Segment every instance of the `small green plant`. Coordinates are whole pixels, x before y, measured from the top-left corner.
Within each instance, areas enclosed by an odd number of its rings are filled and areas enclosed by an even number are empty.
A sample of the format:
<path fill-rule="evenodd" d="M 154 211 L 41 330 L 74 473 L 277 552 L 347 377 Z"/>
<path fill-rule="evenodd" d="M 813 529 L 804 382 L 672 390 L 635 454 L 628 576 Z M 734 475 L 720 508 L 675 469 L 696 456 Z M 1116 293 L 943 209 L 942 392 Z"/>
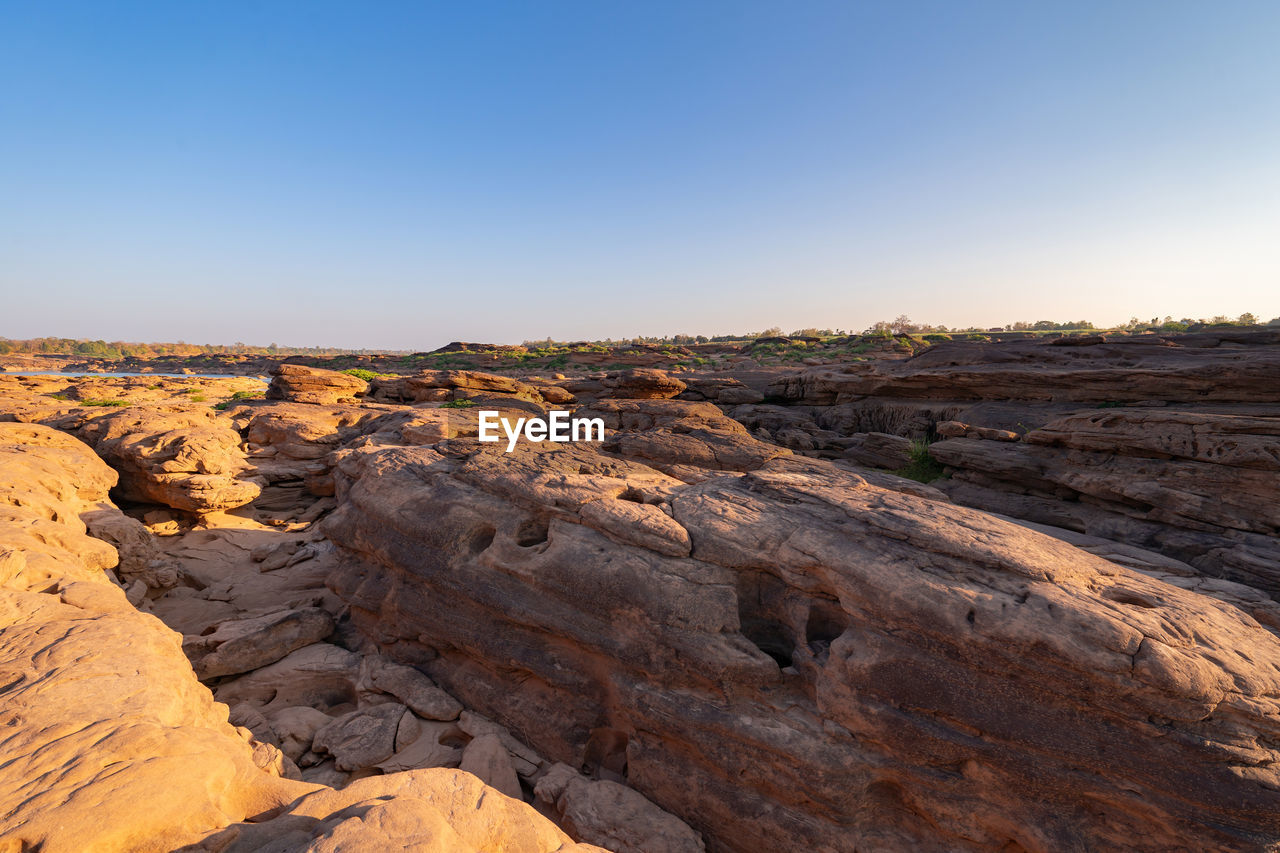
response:
<path fill-rule="evenodd" d="M 230 399 L 234 400 L 254 399 L 263 397 L 265 391 L 235 391 Z"/>
<path fill-rule="evenodd" d="M 80 404 L 84 406 L 99 407 L 123 407 L 128 405 L 128 401 L 116 399 L 89 399 L 87 400 L 82 400 Z"/>
<path fill-rule="evenodd" d="M 208 399 L 204 394 L 194 393 L 189 395 L 188 399 L 193 402 L 204 402 Z"/>
<path fill-rule="evenodd" d="M 393 374 L 378 373 L 374 371 L 362 368 L 352 368 L 341 371 L 344 374 L 353 376 L 367 382 L 369 382 L 376 378 L 386 377 Z"/>
<path fill-rule="evenodd" d="M 191 388 L 182 388 L 184 389 L 179 389 L 172 392 L 176 395 L 183 395 L 192 393 L 197 389 Z"/>
<path fill-rule="evenodd" d="M 69 399 L 66 393 L 61 392 L 50 395 L 53 399 L 61 401 L 66 401 Z"/>
<path fill-rule="evenodd" d="M 224 401 L 214 404 L 212 408 L 218 411 L 224 411 L 228 409 L 230 405 L 230 401 Z"/>
<path fill-rule="evenodd" d="M 448 401 L 442 404 L 442 408 L 448 408 L 459 409 L 474 407 L 476 404 L 473 400 L 464 398 Z"/>
<path fill-rule="evenodd" d="M 896 475 L 923 483 L 928 483 L 943 477 L 945 473 L 944 467 L 932 457 L 929 451 L 930 442 L 923 440 L 914 440 L 909 451 L 910 462 L 903 468 L 893 471 Z"/>

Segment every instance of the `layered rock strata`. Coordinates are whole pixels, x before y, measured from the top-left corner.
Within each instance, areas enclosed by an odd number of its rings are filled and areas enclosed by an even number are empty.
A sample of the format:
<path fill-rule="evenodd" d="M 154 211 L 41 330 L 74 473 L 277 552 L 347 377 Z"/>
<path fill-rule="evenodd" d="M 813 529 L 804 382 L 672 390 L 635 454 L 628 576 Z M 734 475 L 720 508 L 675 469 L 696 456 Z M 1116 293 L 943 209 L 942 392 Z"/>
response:
<path fill-rule="evenodd" d="M 118 513 L 106 499 L 117 477 L 86 445 L 63 433 L 38 425 L 0 423 L 0 646 L 4 651 L 0 687 L 0 800 L 0 848 L 65 853 L 98 850 L 124 851 L 382 850 L 598 852 L 599 848 L 578 844 L 525 804 L 504 796 L 470 775 L 445 769 L 425 769 L 366 779 L 338 792 L 324 786 L 281 777 L 291 763 L 276 747 L 229 723 L 227 710 L 197 681 L 176 634 L 151 615 L 138 612 L 108 574 L 118 559 L 114 547 L 88 536 L 79 515 Z M 235 640 L 224 635 L 215 655 Z"/>
<path fill-rule="evenodd" d="M 710 849 L 918 850 L 1263 849 L 1279 842 L 1280 640 L 1238 606 L 1127 568 L 987 514 L 883 488 L 831 463 L 755 452 L 744 433 L 695 427 L 673 401 L 615 401 L 612 416 L 670 434 L 631 445 L 625 431 L 605 447 L 527 447 L 510 455 L 462 438 L 422 447 L 366 447 L 338 453 L 338 509 L 324 527 L 349 558 L 328 582 L 350 606 L 353 623 L 388 654 L 422 668 L 463 703 L 502 722 L 540 753 L 605 778 L 611 773 L 704 833 Z"/>

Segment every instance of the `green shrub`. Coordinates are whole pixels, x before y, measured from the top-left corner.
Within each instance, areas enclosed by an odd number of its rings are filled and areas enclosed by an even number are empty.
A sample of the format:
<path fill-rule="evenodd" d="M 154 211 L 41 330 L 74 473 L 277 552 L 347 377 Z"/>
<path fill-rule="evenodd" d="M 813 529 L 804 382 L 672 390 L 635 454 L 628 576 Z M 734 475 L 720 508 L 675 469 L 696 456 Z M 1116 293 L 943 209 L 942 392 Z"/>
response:
<path fill-rule="evenodd" d="M 893 472 L 898 476 L 924 483 L 929 483 L 944 476 L 944 467 L 932 457 L 929 451 L 930 442 L 923 440 L 916 440 L 912 442 L 909 454 L 911 460 L 908 465 Z"/>
<path fill-rule="evenodd" d="M 129 405 L 127 401 L 116 399 L 91 399 L 81 401 L 80 405 L 84 406 L 101 407 L 123 407 Z"/>
<path fill-rule="evenodd" d="M 355 377 L 367 382 L 369 382 L 376 378 L 391 376 L 392 374 L 379 373 L 374 371 L 362 368 L 352 368 L 341 371 L 341 373 Z"/>
<path fill-rule="evenodd" d="M 464 398 L 448 401 L 442 404 L 442 408 L 451 408 L 458 409 L 474 407 L 476 404 L 473 400 Z"/>
<path fill-rule="evenodd" d="M 253 399 L 262 398 L 266 391 L 238 391 L 233 393 L 231 400 Z"/>
<path fill-rule="evenodd" d="M 205 402 L 207 399 L 206 395 L 199 393 L 193 393 L 189 395 L 188 399 L 193 402 Z"/>

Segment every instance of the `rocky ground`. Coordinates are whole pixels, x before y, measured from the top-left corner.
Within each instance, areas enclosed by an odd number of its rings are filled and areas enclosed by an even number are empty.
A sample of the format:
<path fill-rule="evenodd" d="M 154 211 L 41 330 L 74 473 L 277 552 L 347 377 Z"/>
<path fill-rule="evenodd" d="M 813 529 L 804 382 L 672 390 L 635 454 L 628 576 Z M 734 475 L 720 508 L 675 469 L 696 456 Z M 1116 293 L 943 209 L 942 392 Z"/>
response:
<path fill-rule="evenodd" d="M 1280 332 L 940 344 L 916 354 L 826 354 L 818 364 L 507 372 L 427 369 L 365 379 L 297 364 L 275 365 L 269 388 L 255 379 L 0 377 L 0 647 L 5 649 L 1 843 L 19 850 L 539 850 L 689 851 L 824 850 L 1268 850 L 1280 845 L 1280 514 Z M 494 445 L 477 441 L 480 408 L 530 418 L 557 407 L 606 422 L 604 443 Z"/>

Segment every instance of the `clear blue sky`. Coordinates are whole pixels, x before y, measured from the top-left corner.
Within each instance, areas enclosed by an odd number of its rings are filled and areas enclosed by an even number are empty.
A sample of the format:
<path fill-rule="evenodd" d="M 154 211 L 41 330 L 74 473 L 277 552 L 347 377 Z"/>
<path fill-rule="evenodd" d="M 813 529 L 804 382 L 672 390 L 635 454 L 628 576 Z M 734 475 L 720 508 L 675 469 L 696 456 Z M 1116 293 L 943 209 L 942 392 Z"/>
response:
<path fill-rule="evenodd" d="M 529 0 L 525 2 L 0 2 L 0 335 L 427 349 L 453 339 L 505 341 L 826 326 L 856 329 L 899 314 L 949 326 L 1047 319 L 1110 322 L 1161 315 L 1280 314 L 1280 2 L 911 2 Z"/>

